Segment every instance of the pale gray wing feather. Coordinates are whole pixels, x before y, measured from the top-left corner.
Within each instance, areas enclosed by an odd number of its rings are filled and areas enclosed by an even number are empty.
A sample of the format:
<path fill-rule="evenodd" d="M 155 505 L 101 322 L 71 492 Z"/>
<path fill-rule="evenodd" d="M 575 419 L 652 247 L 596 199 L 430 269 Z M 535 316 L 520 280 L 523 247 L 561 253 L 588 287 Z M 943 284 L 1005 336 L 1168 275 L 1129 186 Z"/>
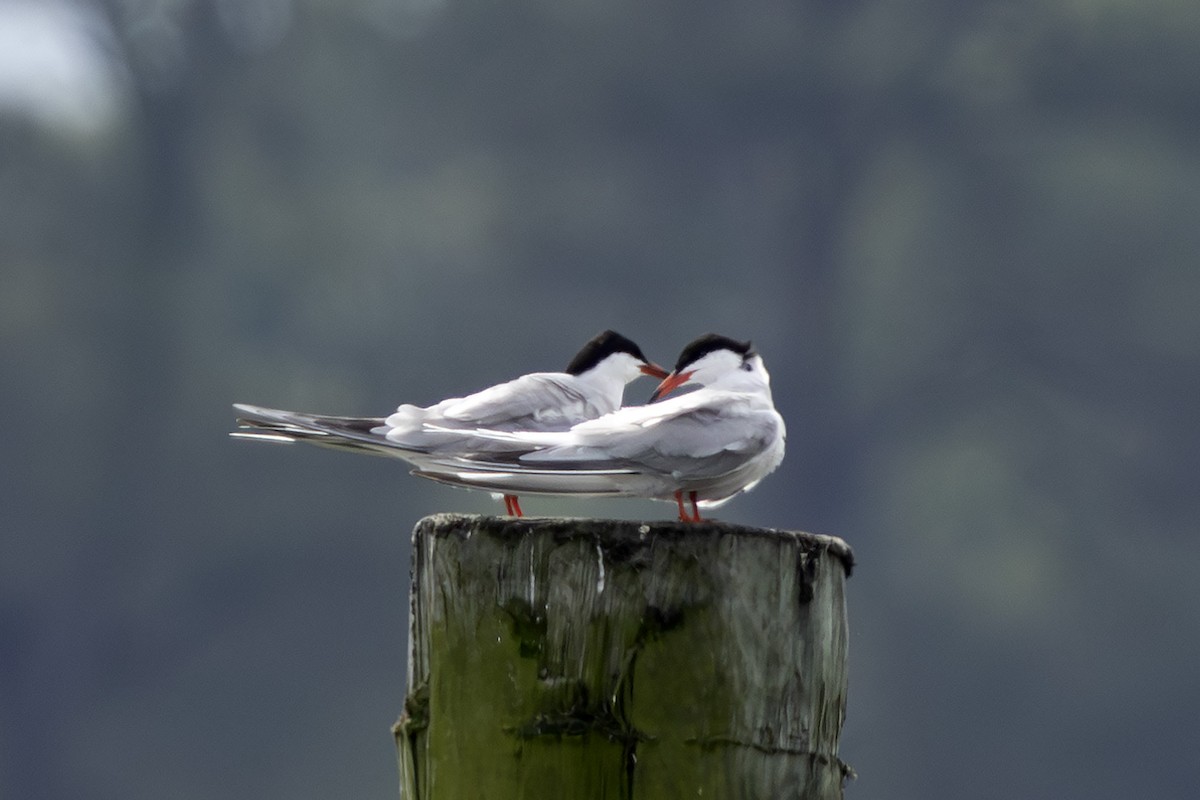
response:
<path fill-rule="evenodd" d="M 673 413 L 656 418 L 646 415 L 627 425 L 601 425 L 604 419 L 575 428 L 577 443 L 548 447 L 523 455 L 520 459 L 542 468 L 553 466 L 559 469 L 593 469 L 601 463 L 690 478 L 702 478 L 723 475 L 744 464 L 747 459 L 767 449 L 782 432 L 782 420 L 774 409 L 756 404 L 743 396 L 726 395 L 696 403 L 681 403 Z"/>
<path fill-rule="evenodd" d="M 592 397 L 583 391 L 574 377 L 564 373 L 533 373 L 459 399 L 449 401 L 436 407 L 438 414 L 447 426 L 458 427 L 483 428 L 504 431 L 518 430 L 537 431 L 564 430 L 577 423 L 597 417 L 614 409 L 609 407 L 604 398 Z"/>
<path fill-rule="evenodd" d="M 389 420 L 390 425 L 409 427 L 408 419 L 417 425 L 431 425 L 446 428 L 489 428 L 495 431 L 563 431 L 578 422 L 592 419 L 615 409 L 621 399 L 592 396 L 570 374 L 553 372 L 535 372 L 464 397 L 449 398 L 426 409 L 402 406 Z"/>
<path fill-rule="evenodd" d="M 440 463 L 426 463 L 411 472 L 414 475 L 453 486 L 516 494 L 563 494 L 601 496 L 625 494 L 623 487 L 625 480 L 637 474 L 628 470 L 581 470 L 568 472 L 532 469 L 526 466 L 516 470 L 493 469 L 477 464 L 471 466 Z"/>
<path fill-rule="evenodd" d="M 395 446 L 389 443 L 379 431 L 383 418 L 316 415 L 244 404 L 234 404 L 237 424 L 243 430 L 230 435 L 238 438 L 305 442 L 327 447 L 386 455 L 397 455 Z"/>

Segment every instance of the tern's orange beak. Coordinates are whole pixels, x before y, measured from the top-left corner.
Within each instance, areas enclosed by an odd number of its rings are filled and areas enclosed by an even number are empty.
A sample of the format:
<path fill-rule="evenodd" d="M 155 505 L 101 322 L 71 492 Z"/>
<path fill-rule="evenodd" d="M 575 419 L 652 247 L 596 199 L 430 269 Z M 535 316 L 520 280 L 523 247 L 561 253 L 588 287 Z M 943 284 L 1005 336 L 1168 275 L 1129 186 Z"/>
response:
<path fill-rule="evenodd" d="M 672 373 L 666 376 L 659 385 L 651 396 L 650 402 L 655 402 L 686 383 L 694 373 L 694 370 L 681 373 Z"/>
<path fill-rule="evenodd" d="M 644 374 L 661 380 L 666 378 L 670 374 L 667 370 L 652 362 L 647 362 L 638 367 L 640 371 Z"/>

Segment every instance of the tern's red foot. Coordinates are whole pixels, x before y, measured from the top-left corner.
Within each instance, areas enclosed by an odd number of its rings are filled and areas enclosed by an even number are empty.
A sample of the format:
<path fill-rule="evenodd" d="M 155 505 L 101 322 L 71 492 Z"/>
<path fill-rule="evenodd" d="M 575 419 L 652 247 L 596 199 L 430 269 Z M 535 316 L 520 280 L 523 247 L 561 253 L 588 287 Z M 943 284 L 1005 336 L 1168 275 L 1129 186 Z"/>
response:
<path fill-rule="evenodd" d="M 682 490 L 677 490 L 674 494 L 677 503 L 679 519 L 681 521 L 691 521 L 685 509 Z"/>
<path fill-rule="evenodd" d="M 696 522 L 704 521 L 700 514 L 697 503 L 697 492 L 694 490 L 689 492 L 689 498 L 692 509 L 691 521 Z"/>

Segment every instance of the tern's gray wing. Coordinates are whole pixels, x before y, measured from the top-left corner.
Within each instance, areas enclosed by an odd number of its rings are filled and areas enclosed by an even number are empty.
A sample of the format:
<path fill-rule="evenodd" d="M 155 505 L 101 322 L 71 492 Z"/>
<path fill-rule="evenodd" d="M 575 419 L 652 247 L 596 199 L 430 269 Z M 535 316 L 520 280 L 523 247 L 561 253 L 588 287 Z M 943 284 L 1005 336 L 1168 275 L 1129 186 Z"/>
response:
<path fill-rule="evenodd" d="M 436 410 L 446 425 L 454 427 L 482 428 L 503 431 L 552 431 L 565 430 L 575 424 L 615 410 L 621 399 L 601 397 L 597 392 L 588 393 L 574 376 L 564 373 L 532 373 L 516 379 L 437 406 Z"/>
<path fill-rule="evenodd" d="M 521 456 L 519 460 L 539 469 L 586 470 L 617 467 L 671 475 L 685 479 L 707 478 L 725 474 L 744 464 L 746 460 L 768 449 L 784 433 L 782 420 L 774 409 L 742 395 L 730 394 L 707 398 L 701 402 L 680 405 L 677 411 L 657 419 L 639 420 L 637 424 L 624 424 L 618 415 L 577 426 L 574 431 L 576 442 L 537 450 Z"/>

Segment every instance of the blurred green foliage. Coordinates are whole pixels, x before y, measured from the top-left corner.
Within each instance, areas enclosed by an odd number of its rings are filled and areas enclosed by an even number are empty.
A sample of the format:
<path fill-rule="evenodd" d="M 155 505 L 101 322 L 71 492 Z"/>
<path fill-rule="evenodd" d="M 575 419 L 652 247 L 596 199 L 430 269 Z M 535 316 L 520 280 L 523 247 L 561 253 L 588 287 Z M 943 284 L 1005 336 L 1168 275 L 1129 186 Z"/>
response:
<path fill-rule="evenodd" d="M 851 582 L 852 684 L 843 756 L 860 773 L 849 797 L 1179 797 L 1196 784 L 1200 592 L 1190 574 L 1199 562 L 1200 368 L 1200 6 L 1182 1 L 565 3 L 422 0 L 82 0 L 74 4 L 9 2 L 0 15 L 10 45 L 0 63 L 0 509 L 0 797 L 390 796 L 395 784 L 389 728 L 402 703 L 408 529 L 425 512 L 499 510 L 486 498 L 421 484 L 387 461 L 229 443 L 232 400 L 336 413 L 383 413 L 400 402 L 428 402 L 532 370 L 558 368 L 598 329 L 616 327 L 665 363 L 683 343 L 708 330 L 754 339 L 766 357 L 789 430 L 789 456 L 778 473 L 722 515 L 742 522 L 842 534 L 862 565 Z M 89 79 L 80 89 L 36 65 L 38 37 L 18 34 L 45 14 Z M 667 506 L 533 500 L 529 512 L 666 516 Z M 96 104 L 75 122 L 42 113 L 74 90 Z"/>

